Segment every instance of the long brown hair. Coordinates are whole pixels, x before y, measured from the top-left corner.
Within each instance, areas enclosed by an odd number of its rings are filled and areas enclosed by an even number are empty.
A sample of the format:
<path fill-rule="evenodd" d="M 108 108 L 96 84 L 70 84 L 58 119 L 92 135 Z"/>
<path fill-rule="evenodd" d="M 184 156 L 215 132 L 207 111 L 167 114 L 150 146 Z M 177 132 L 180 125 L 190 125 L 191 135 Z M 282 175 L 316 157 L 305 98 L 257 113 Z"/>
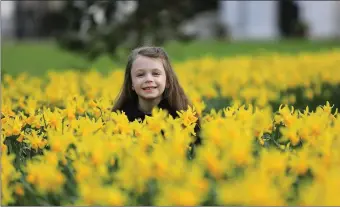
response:
<path fill-rule="evenodd" d="M 135 60 L 138 56 L 143 56 L 153 58 L 159 58 L 162 62 L 166 75 L 167 87 L 163 94 L 163 98 L 166 98 L 171 108 L 176 111 L 188 109 L 188 105 L 192 106 L 187 97 L 183 89 L 180 85 L 177 77 L 173 69 L 168 56 L 164 49 L 160 47 L 141 47 L 133 50 L 129 55 L 127 65 L 126 65 L 123 85 L 114 105 L 113 111 L 122 110 L 124 105 L 132 101 L 137 101 L 137 96 L 136 92 L 132 90 L 132 82 L 131 71 L 132 65 Z"/>

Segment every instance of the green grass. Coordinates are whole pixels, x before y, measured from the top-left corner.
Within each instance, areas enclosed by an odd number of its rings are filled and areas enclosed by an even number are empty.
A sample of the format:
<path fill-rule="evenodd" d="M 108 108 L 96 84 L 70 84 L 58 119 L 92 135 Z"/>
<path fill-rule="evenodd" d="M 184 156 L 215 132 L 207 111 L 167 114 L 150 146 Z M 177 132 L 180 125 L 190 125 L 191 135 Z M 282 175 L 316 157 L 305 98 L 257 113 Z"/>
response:
<path fill-rule="evenodd" d="M 23 42 L 17 43 L 3 42 L 1 54 L 2 56 L 2 71 L 9 74 L 16 75 L 22 72 L 26 72 L 33 75 L 43 75 L 49 69 L 58 70 L 62 70 L 78 68 L 95 68 L 102 72 L 106 72 L 117 67 L 124 67 L 124 64 L 119 64 L 115 63 L 106 56 L 101 57 L 93 63 L 88 62 L 80 56 L 62 50 L 51 40 L 46 42 Z M 235 42 L 231 43 L 227 41 L 215 41 L 197 41 L 185 44 L 174 42 L 168 44 L 164 46 L 172 60 L 176 62 L 185 60 L 191 58 L 197 58 L 203 56 L 210 55 L 215 57 L 245 55 L 254 55 L 262 53 L 265 51 L 270 52 L 288 53 L 292 54 L 303 51 L 315 52 L 333 49 L 340 49 L 340 41 L 310 41 L 292 40 L 265 42 Z"/>

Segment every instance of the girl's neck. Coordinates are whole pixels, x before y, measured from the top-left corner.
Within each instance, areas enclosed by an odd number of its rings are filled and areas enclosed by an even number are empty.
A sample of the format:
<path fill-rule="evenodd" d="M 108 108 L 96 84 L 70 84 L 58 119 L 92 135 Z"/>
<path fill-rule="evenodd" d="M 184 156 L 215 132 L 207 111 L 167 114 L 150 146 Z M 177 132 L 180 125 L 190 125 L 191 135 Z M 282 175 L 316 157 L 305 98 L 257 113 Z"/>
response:
<path fill-rule="evenodd" d="M 139 97 L 138 102 L 138 106 L 139 110 L 147 114 L 151 114 L 153 108 L 157 106 L 158 106 L 159 102 L 160 104 L 161 99 L 148 100 L 140 99 Z"/>

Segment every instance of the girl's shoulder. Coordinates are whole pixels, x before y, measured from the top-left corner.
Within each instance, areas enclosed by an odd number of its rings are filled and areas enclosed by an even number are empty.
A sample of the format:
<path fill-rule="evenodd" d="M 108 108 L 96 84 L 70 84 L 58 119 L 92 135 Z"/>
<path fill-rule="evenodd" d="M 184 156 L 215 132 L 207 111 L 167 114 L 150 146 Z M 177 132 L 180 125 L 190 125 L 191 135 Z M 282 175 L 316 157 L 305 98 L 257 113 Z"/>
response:
<path fill-rule="evenodd" d="M 112 112 L 115 112 L 120 111 L 125 113 L 125 114 L 129 120 L 131 122 L 138 118 L 140 118 L 143 114 L 138 110 L 138 106 L 132 101 L 129 101 L 125 103 L 121 106 L 121 108 L 115 111 Z"/>
<path fill-rule="evenodd" d="M 178 115 L 175 109 L 172 108 L 169 103 L 167 99 L 163 99 L 159 104 L 158 107 L 164 110 L 167 110 L 170 115 L 174 118 L 177 118 L 178 116 Z"/>
<path fill-rule="evenodd" d="M 135 119 L 139 119 L 144 120 L 145 116 L 148 115 L 138 109 L 138 103 L 134 101 L 127 101 L 129 102 L 124 103 L 120 110 L 118 111 L 123 111 L 126 115 L 128 117 L 129 121 L 134 121 Z M 171 107 L 167 99 L 163 99 L 157 106 L 163 110 L 166 110 L 173 118 L 177 118 L 178 116 L 176 110 Z"/>

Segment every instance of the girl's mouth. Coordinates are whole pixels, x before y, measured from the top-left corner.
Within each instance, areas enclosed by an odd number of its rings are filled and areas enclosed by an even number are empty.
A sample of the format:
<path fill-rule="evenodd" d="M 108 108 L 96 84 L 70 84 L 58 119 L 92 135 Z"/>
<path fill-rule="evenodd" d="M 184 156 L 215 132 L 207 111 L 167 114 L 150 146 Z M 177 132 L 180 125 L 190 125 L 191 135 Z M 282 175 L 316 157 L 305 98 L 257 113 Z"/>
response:
<path fill-rule="evenodd" d="M 146 87 L 141 89 L 145 90 L 149 90 L 157 88 L 155 87 Z"/>
<path fill-rule="evenodd" d="M 143 89 L 143 91 L 149 92 L 158 87 L 146 87 L 141 89 Z"/>

